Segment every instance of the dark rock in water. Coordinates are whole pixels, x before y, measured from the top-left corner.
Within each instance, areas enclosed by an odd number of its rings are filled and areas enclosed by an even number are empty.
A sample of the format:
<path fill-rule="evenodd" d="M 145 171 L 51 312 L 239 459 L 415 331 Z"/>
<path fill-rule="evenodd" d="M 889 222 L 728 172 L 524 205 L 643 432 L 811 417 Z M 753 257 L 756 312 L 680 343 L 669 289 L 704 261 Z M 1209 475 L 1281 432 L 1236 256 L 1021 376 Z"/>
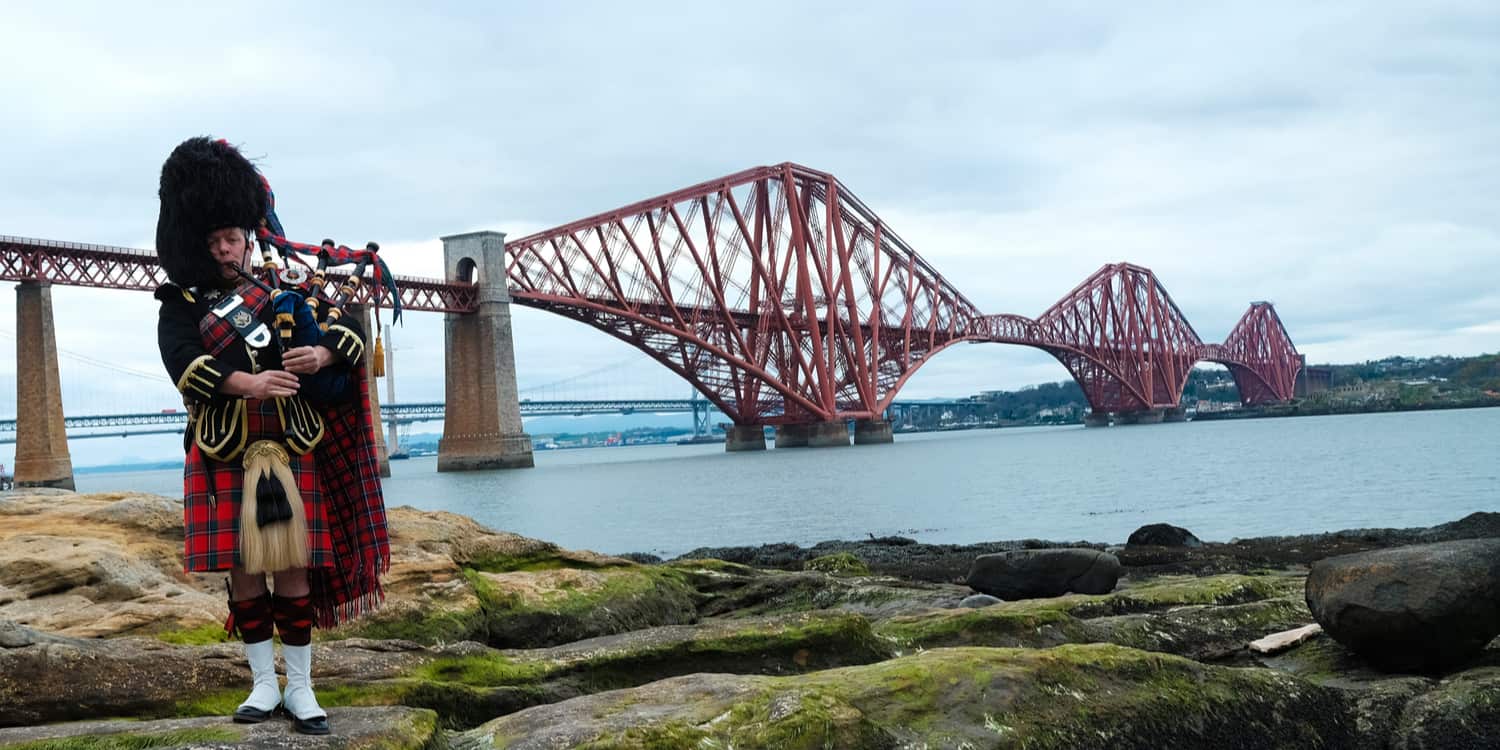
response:
<path fill-rule="evenodd" d="M 762 568 L 800 571 L 808 560 L 840 553 L 852 553 L 866 563 L 872 573 L 935 583 L 962 583 L 976 556 L 1019 549 L 1093 547 L 1088 541 L 1048 542 L 1033 540 L 991 542 L 965 545 L 915 543 L 906 537 L 878 537 L 861 541 L 825 541 L 808 548 L 784 543 L 750 547 L 697 548 L 677 558 L 681 560 L 711 558 Z"/>
<path fill-rule="evenodd" d="M 1066 593 L 1103 594 L 1113 590 L 1122 570 L 1119 560 L 1115 556 L 1093 549 L 1065 549 L 1021 550 L 980 556 L 975 559 L 967 580 L 968 585 L 977 591 L 1008 600 L 1059 596 Z"/>
<path fill-rule="evenodd" d="M 1195 548 L 1202 547 L 1203 543 L 1191 532 L 1184 528 L 1168 524 L 1158 523 L 1140 527 L 1130 535 L 1127 541 L 1127 546 L 1140 546 L 1147 545 L 1169 547 L 1184 547 Z"/>
<path fill-rule="evenodd" d="M 1424 535 L 1436 541 L 1470 538 L 1493 537 L 1500 537 L 1500 513 L 1490 512 L 1475 512 L 1457 521 L 1441 524 L 1426 530 Z"/>
<path fill-rule="evenodd" d="M 965 598 L 959 602 L 959 607 L 970 608 L 980 608 L 1002 603 L 1002 600 L 986 594 L 975 594 Z"/>
<path fill-rule="evenodd" d="M 700 547 L 679 556 L 678 560 L 711 558 L 729 562 L 765 568 L 776 568 L 788 570 L 800 570 L 804 561 L 809 558 L 807 551 L 797 545 L 788 543 L 764 544 L 757 547 L 746 546 L 724 547 Z"/>
<path fill-rule="evenodd" d="M 1474 658 L 1500 631 L 1500 539 L 1477 539 L 1402 547 L 1340 556 L 1314 563 L 1306 583 L 1306 599 L 1312 613 L 1330 636 L 1375 664 L 1389 670 L 1429 672 L 1450 668 Z"/>
<path fill-rule="evenodd" d="M 893 546 L 907 546 L 914 545 L 918 543 L 915 539 L 899 536 L 887 536 L 875 537 L 873 536 L 862 542 L 870 545 Z"/>

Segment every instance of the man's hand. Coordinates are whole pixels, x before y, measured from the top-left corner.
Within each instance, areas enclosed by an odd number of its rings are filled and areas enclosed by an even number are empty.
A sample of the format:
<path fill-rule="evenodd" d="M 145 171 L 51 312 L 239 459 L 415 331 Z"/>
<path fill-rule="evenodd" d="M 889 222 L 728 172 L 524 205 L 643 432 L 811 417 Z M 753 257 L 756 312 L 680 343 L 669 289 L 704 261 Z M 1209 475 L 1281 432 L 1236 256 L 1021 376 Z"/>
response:
<path fill-rule="evenodd" d="M 263 400 L 275 397 L 285 397 L 295 395 L 300 384 L 296 376 L 288 372 L 279 370 L 269 370 L 249 376 L 252 380 L 248 385 L 248 397 Z"/>
<path fill-rule="evenodd" d="M 333 354 L 327 347 L 319 345 L 298 347 L 286 351 L 282 356 L 283 366 L 288 373 L 313 374 L 333 363 Z"/>

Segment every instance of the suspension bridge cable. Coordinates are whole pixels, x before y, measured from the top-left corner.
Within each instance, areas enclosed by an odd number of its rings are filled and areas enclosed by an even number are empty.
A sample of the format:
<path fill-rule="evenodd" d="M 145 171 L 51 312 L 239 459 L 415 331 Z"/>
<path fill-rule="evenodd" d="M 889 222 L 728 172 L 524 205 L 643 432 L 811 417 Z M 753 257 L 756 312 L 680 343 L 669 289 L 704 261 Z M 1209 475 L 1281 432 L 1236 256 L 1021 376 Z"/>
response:
<path fill-rule="evenodd" d="M 103 361 L 92 357 L 67 350 L 58 348 L 58 353 L 81 362 L 123 374 L 159 382 L 170 382 L 164 374 L 147 372 Z M 0 337 L 14 340 L 14 334 L 6 331 L 0 331 Z"/>

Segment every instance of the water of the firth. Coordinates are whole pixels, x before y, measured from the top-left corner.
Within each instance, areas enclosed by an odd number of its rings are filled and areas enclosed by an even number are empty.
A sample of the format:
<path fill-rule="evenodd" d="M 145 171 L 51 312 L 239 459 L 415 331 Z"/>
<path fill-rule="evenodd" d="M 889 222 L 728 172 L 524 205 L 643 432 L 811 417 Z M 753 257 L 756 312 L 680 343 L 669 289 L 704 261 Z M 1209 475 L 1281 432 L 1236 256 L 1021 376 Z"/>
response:
<path fill-rule="evenodd" d="M 1149 425 L 1101 429 L 1035 428 L 901 435 L 893 445 L 726 454 L 721 446 L 655 446 L 538 452 L 535 470 L 436 474 L 434 457 L 397 461 L 385 486 L 387 504 L 463 513 L 489 526 L 577 548 L 674 556 L 696 547 L 861 538 L 896 533 L 928 542 L 962 543 L 1030 538 L 1120 543 L 1137 526 L 1162 521 L 1187 527 L 1206 540 L 1369 527 L 1428 526 L 1500 505 L 1500 409 Z M 180 495 L 180 470 L 77 476 L 80 491 L 135 490 Z"/>

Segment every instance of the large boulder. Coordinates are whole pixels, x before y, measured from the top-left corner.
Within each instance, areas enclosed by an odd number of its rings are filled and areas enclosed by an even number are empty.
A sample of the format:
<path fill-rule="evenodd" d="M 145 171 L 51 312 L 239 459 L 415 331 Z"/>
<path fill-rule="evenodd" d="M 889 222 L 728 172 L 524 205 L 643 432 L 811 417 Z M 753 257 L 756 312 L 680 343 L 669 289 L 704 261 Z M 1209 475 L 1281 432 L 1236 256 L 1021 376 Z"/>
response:
<path fill-rule="evenodd" d="M 1143 526 L 1134 531 L 1127 540 L 1127 546 L 1154 546 L 1199 548 L 1204 544 L 1190 531 L 1184 528 L 1164 523 L 1156 523 Z"/>
<path fill-rule="evenodd" d="M 156 632 L 171 629 L 219 629 L 225 614 L 223 575 L 185 575 L 182 564 L 182 508 L 180 500 L 129 492 L 67 495 L 65 502 L 50 494 L 28 490 L 8 493 L 0 503 L 0 618 L 68 637 L 93 637 Z"/>
<path fill-rule="evenodd" d="M 1103 594 L 1113 590 L 1121 574 L 1121 564 L 1114 555 L 1089 548 L 1066 548 L 1062 549 L 1021 550 L 978 556 L 974 561 L 967 579 L 968 585 L 977 591 L 1009 601 L 1024 599 L 1059 596 L 1066 593 Z"/>
<path fill-rule="evenodd" d="M 1315 562 L 1306 583 L 1305 596 L 1311 612 L 1331 637 L 1383 668 L 1395 671 L 1427 672 L 1448 669 L 1474 658 L 1500 631 L 1500 539 L 1474 539 L 1350 554 Z"/>

